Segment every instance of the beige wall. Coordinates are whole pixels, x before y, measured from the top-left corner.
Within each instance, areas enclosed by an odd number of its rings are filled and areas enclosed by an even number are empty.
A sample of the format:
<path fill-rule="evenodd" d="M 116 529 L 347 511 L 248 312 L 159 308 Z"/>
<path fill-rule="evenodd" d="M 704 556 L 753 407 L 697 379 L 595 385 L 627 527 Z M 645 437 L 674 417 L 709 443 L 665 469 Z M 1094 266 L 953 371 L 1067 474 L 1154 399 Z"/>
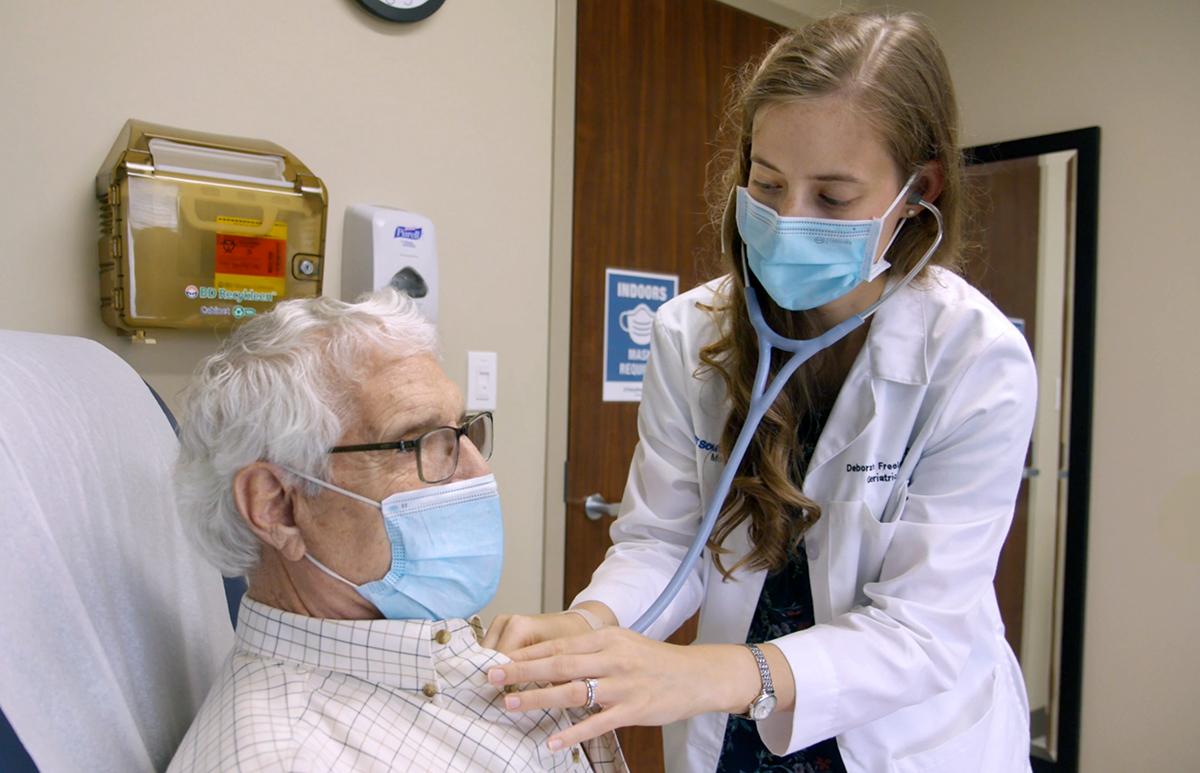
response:
<path fill-rule="evenodd" d="M 329 187 L 326 294 L 340 293 L 342 219 L 347 204 L 364 201 L 412 209 L 432 218 L 438 230 L 441 274 L 441 317 L 447 373 L 465 385 L 466 350 L 498 351 L 498 449 L 493 464 L 503 495 L 509 551 L 496 609 L 532 612 L 541 608 L 541 556 L 548 313 L 551 143 L 555 6 L 553 0 L 454 0 L 420 25 L 391 25 L 370 19 L 352 0 L 207 0 L 204 4 L 125 0 L 117 3 L 4 3 L 0 8 L 0 261 L 4 273 L 0 327 L 97 338 L 130 362 L 175 405 L 195 363 L 215 346 L 211 335 L 158 333 L 156 346 L 133 346 L 102 325 L 99 320 L 94 176 L 126 119 L 132 117 L 173 126 L 272 140 L 293 152 Z"/>

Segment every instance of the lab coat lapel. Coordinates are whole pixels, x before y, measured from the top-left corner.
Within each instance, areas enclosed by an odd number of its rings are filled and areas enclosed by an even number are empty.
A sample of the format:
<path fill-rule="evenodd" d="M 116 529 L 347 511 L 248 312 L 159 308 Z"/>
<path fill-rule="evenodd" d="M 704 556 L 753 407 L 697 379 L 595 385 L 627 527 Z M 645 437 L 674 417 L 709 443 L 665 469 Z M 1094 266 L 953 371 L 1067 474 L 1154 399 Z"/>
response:
<path fill-rule="evenodd" d="M 883 304 L 876 313 L 864 348 L 870 357 L 870 371 L 873 378 L 911 385 L 929 385 L 927 354 L 928 332 L 924 293 L 910 285 L 897 292 L 895 296 Z M 932 272 L 928 278 L 913 281 L 939 282 L 939 275 Z"/>
<path fill-rule="evenodd" d="M 843 385 L 810 462 L 807 479 L 815 482 L 823 479 L 821 468 L 839 455 L 865 432 L 878 413 L 875 384 L 876 379 L 909 384 L 928 384 L 925 317 L 921 294 L 907 286 L 880 307 L 872 321 L 868 336 Z M 829 488 L 822 484 L 822 491 L 830 493 Z M 888 282 L 889 291 L 896 280 Z"/>
<path fill-rule="evenodd" d="M 865 345 L 856 359 L 835 403 L 814 451 L 807 473 L 806 482 L 820 480 L 824 477 L 822 470 L 826 463 L 838 456 L 856 439 L 861 436 L 876 416 L 875 394 L 870 367 L 870 349 Z"/>
<path fill-rule="evenodd" d="M 856 360 L 819 439 L 805 479 L 803 490 L 807 496 L 825 507 L 827 502 L 852 497 L 854 493 L 845 490 L 848 478 L 837 475 L 837 464 L 828 464 L 864 433 L 877 416 L 874 392 L 864 355 L 869 353 L 864 345 L 864 350 Z M 836 535 L 831 532 L 831 518 L 823 514 L 806 534 L 805 540 L 810 568 L 811 597 L 815 622 L 821 624 L 833 620 L 833 595 L 830 547 Z"/>
<path fill-rule="evenodd" d="M 921 294 L 906 286 L 879 309 L 864 344 L 839 394 L 813 455 L 803 487 L 806 496 L 821 504 L 861 502 L 866 494 L 854 485 L 857 478 L 839 473 L 840 455 L 864 434 L 878 435 L 872 424 L 888 421 L 887 406 L 877 405 L 876 381 L 893 381 L 908 384 L 928 384 L 925 317 Z M 833 618 L 834 596 L 840 596 L 858 578 L 832 572 L 830 547 L 853 538 L 847 534 L 832 534 L 831 529 L 849 527 L 845 522 L 835 526 L 831 517 L 822 517 L 806 533 L 814 614 L 817 623 L 827 623 Z"/>

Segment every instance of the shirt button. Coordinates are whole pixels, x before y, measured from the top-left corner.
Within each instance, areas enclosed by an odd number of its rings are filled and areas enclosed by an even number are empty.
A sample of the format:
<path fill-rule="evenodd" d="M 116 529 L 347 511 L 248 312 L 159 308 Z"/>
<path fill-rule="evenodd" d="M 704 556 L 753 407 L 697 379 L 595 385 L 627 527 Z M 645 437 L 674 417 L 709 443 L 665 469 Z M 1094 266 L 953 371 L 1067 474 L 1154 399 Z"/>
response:
<path fill-rule="evenodd" d="M 426 684 L 422 689 L 422 693 L 428 698 L 432 698 L 438 693 L 437 687 L 433 684 Z"/>
<path fill-rule="evenodd" d="M 451 639 L 451 635 L 449 631 L 445 629 L 442 629 L 437 632 L 434 637 L 434 641 L 441 645 L 444 645 L 449 643 Z"/>
<path fill-rule="evenodd" d="M 805 546 L 808 557 L 814 560 L 819 559 L 821 552 L 820 544 L 816 542 L 808 543 Z"/>

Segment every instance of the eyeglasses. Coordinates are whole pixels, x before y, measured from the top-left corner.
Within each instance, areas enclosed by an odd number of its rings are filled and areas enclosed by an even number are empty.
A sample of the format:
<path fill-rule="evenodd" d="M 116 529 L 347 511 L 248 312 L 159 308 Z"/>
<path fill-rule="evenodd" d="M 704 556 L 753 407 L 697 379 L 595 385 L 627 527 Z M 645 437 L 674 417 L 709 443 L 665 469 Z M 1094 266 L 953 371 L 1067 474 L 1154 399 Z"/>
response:
<path fill-rule="evenodd" d="M 450 478 L 457 468 L 460 439 L 464 434 L 473 443 L 485 461 L 490 459 L 493 447 L 493 417 L 491 412 L 483 412 L 467 417 L 459 427 L 440 427 L 429 430 L 413 440 L 333 447 L 330 453 L 394 450 L 401 452 L 415 452 L 420 481 L 430 484 L 440 483 Z"/>

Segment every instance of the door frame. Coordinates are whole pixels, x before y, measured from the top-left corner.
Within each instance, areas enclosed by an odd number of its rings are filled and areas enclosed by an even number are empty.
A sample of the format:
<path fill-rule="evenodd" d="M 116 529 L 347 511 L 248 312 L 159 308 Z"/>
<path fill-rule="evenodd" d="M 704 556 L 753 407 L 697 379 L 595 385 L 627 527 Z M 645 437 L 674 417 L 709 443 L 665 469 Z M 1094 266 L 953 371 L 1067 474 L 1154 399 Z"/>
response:
<path fill-rule="evenodd" d="M 560 612 L 568 600 L 563 598 L 566 528 L 565 475 L 568 447 L 573 218 L 574 188 L 575 102 L 577 40 L 577 0 L 556 0 L 552 145 L 549 280 L 549 318 L 544 490 L 544 525 L 541 608 L 543 612 Z M 783 26 L 796 27 L 810 20 L 812 16 L 770 0 L 717 0 L 722 3 Z"/>
<path fill-rule="evenodd" d="M 566 528 L 565 471 L 568 449 L 572 265 L 576 55 L 577 47 L 577 0 L 556 0 L 551 185 L 548 352 L 544 490 L 544 524 L 542 586 L 542 612 L 556 612 L 563 609 Z"/>

